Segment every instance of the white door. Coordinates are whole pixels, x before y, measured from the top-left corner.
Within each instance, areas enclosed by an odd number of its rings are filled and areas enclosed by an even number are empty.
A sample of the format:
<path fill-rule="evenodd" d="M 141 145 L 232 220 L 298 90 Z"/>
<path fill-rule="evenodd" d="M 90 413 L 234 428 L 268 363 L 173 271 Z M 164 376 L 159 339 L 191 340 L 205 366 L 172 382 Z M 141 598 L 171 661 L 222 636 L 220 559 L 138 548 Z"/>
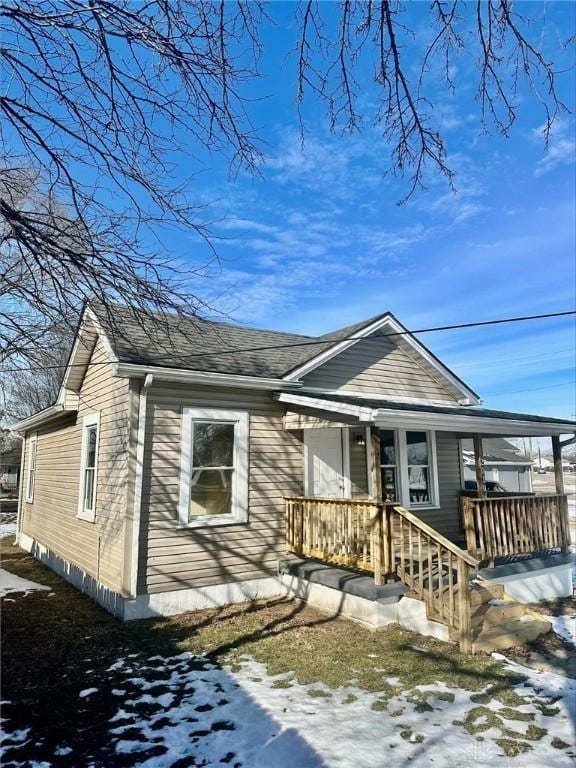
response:
<path fill-rule="evenodd" d="M 344 497 L 343 456 L 342 429 L 338 428 L 321 428 L 319 429 L 305 429 L 304 434 L 308 455 L 308 494 L 317 497 Z"/>

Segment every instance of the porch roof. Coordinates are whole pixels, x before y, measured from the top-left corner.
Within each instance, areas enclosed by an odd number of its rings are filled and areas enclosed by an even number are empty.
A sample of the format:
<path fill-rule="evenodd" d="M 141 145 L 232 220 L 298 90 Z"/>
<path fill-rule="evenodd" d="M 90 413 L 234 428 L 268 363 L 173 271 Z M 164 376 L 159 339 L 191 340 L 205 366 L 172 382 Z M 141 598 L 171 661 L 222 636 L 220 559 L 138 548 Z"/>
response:
<path fill-rule="evenodd" d="M 470 406 L 435 405 L 340 395 L 306 395 L 298 393 L 281 393 L 276 396 L 279 401 L 291 406 L 290 410 L 307 409 L 352 417 L 363 423 L 372 423 L 378 426 L 402 427 L 407 426 L 457 432 L 462 437 L 474 434 L 497 435 L 503 437 L 536 436 L 546 436 L 576 433 L 576 421 L 537 415 L 517 413 Z"/>

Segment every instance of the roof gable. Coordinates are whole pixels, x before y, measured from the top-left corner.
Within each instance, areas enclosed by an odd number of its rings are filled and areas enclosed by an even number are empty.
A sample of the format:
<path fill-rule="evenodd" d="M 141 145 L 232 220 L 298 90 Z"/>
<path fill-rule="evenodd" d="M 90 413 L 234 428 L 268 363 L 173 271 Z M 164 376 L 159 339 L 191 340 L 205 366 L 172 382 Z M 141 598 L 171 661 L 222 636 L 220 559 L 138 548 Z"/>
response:
<path fill-rule="evenodd" d="M 322 368 L 329 369 L 330 363 L 339 357 L 344 359 L 337 362 L 345 365 L 347 361 L 353 370 L 355 365 L 350 351 L 354 346 L 366 349 L 369 345 L 369 340 L 381 340 L 381 358 L 372 360 L 372 364 L 386 366 L 386 358 L 391 356 L 393 350 L 400 350 L 404 361 L 411 361 L 414 371 L 422 375 L 430 382 L 435 382 L 433 389 L 440 400 L 450 399 L 467 404 L 478 404 L 480 400 L 477 394 L 470 388 L 416 338 L 390 313 L 386 313 L 362 324 L 346 337 L 334 342 L 330 348 L 322 350 L 286 375 L 285 379 L 290 381 L 303 380 L 310 385 L 315 381 L 319 382 L 319 377 L 311 375 Z M 414 393 L 410 396 L 418 398 L 424 395 L 418 391 L 418 382 L 413 378 Z M 377 347 L 372 343 L 371 355 L 377 354 Z M 389 397 L 393 392 L 382 392 Z M 378 395 L 377 391 L 372 390 L 371 395 Z"/>

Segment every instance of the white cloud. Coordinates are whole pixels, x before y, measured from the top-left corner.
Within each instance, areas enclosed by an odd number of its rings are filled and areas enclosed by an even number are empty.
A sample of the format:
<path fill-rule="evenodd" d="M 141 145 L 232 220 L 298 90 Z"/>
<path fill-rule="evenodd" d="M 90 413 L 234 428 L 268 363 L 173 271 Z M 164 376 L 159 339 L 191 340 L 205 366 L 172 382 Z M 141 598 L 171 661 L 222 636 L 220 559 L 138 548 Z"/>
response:
<path fill-rule="evenodd" d="M 552 129 L 548 146 L 545 150 L 543 157 L 537 163 L 534 172 L 535 177 L 540 177 L 552 171 L 557 167 L 572 164 L 576 161 L 576 141 L 574 133 L 574 124 L 570 123 L 566 120 L 562 120 L 556 122 Z M 534 136 L 541 140 L 544 132 L 544 126 L 541 126 L 533 132 Z"/>

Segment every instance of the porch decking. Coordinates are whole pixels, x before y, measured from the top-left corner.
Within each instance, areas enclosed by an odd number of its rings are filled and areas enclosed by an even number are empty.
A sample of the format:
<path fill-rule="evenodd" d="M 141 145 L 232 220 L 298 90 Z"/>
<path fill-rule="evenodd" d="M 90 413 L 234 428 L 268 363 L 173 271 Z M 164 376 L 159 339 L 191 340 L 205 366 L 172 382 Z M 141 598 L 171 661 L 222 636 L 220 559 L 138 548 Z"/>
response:
<path fill-rule="evenodd" d="M 425 603 L 429 618 L 447 624 L 465 653 L 471 649 L 472 631 L 471 615 L 472 593 L 470 582 L 471 571 L 484 562 L 493 565 L 496 558 L 550 551 L 568 551 L 569 539 L 566 495 L 558 494 L 550 496 L 519 496 L 493 499 L 464 497 L 462 502 L 468 552 L 464 550 L 407 510 L 396 504 L 372 500 L 306 497 L 286 497 L 286 522 L 287 550 L 297 554 L 374 573 L 375 584 L 381 584 L 387 579 L 399 579 L 410 588 L 413 595 Z"/>

